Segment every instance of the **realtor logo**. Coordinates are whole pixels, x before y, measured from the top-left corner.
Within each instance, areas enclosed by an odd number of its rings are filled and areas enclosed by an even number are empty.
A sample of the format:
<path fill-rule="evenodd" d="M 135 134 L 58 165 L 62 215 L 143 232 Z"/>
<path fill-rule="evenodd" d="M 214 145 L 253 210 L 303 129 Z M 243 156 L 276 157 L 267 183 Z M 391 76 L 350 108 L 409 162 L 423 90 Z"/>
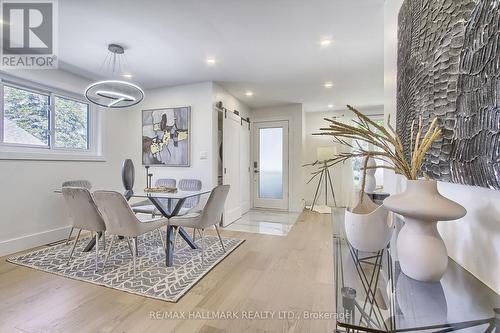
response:
<path fill-rule="evenodd" d="M 56 14 L 57 2 L 53 0 L 38 1 L 36 0 L 27 1 L 17 0 L 5 0 L 1 2 L 2 14 L 2 45 L 1 66 L 4 68 L 15 68 L 24 69 L 28 68 L 39 69 L 44 69 L 57 68 L 57 57 L 55 53 L 57 38 Z"/>

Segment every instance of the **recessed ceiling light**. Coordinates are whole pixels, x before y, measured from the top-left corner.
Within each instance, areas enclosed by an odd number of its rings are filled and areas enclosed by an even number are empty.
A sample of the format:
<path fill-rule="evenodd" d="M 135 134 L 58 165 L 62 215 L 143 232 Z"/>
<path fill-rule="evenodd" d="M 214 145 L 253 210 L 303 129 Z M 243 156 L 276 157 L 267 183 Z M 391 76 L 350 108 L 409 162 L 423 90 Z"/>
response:
<path fill-rule="evenodd" d="M 247 97 L 252 97 L 253 96 L 253 92 L 251 91 L 246 91 L 245 94 Z"/>
<path fill-rule="evenodd" d="M 325 38 L 321 39 L 319 43 L 322 47 L 326 47 L 332 44 L 332 39 L 328 38 Z"/>
<path fill-rule="evenodd" d="M 328 104 L 328 108 L 332 108 L 335 106 L 332 104 Z"/>
<path fill-rule="evenodd" d="M 134 76 L 131 74 L 122 74 L 122 78 L 123 77 L 127 79 L 130 79 Z"/>
<path fill-rule="evenodd" d="M 214 57 L 207 57 L 206 59 L 206 63 L 209 65 L 215 65 L 216 61 Z"/>
<path fill-rule="evenodd" d="M 323 86 L 326 88 L 330 88 L 333 87 L 333 83 L 330 81 L 326 81 L 328 82 L 325 82 Z"/>

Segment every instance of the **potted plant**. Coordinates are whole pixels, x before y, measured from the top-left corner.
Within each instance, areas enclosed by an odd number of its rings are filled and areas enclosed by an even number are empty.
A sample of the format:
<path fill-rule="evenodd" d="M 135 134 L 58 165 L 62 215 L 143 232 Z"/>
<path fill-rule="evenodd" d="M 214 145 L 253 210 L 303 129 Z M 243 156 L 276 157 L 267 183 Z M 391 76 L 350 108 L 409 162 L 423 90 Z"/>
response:
<path fill-rule="evenodd" d="M 343 162 L 355 157 L 370 157 L 374 159 L 384 161 L 384 165 L 369 166 L 365 164 L 363 173 L 372 168 L 386 168 L 404 176 L 407 180 L 406 192 L 388 197 L 384 201 L 383 206 L 392 211 L 401 215 L 405 218 L 405 224 L 398 236 L 397 244 L 398 256 L 402 271 L 411 278 L 422 281 L 436 281 L 440 279 L 446 270 L 448 259 L 445 245 L 437 230 L 437 221 L 454 220 L 462 217 L 466 214 L 466 210 L 458 204 L 440 195 L 437 189 L 437 182 L 429 179 L 422 171 L 422 166 L 425 156 L 435 141 L 441 137 L 441 131 L 437 125 L 437 118 L 433 119 L 427 130 L 424 134 L 421 118 L 415 131 L 415 121 L 411 127 L 411 143 L 409 155 L 405 154 L 401 140 L 390 124 L 390 117 L 387 122 L 387 129 L 371 120 L 350 105 L 346 106 L 355 114 L 357 119 L 353 120 L 355 126 L 324 118 L 329 122 L 329 126 L 321 129 L 316 135 L 327 135 L 332 136 L 335 142 L 351 147 L 351 152 L 342 153 L 327 162 L 331 166 Z M 363 141 L 379 149 L 370 151 L 362 148 L 357 141 Z M 364 184 L 362 184 L 361 196 L 364 191 Z M 362 195 L 360 199 L 361 204 L 364 199 Z"/>

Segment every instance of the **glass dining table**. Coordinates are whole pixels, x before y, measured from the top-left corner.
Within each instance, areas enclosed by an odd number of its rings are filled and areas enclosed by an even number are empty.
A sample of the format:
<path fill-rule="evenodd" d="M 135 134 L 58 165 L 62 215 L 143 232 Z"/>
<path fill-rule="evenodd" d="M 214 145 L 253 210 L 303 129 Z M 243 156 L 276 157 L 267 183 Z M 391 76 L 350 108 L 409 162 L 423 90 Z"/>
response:
<path fill-rule="evenodd" d="M 174 192 L 150 192 L 142 191 L 129 193 L 129 198 L 133 197 L 147 199 L 156 207 L 163 217 L 168 218 L 178 216 L 185 201 L 189 198 L 200 196 L 210 193 L 210 190 L 188 191 L 178 190 Z M 166 266 L 173 266 L 174 244 L 174 234 L 175 228 L 179 228 L 179 234 L 187 243 L 192 249 L 196 249 L 197 247 L 194 241 L 184 228 L 168 225 L 166 229 L 166 245 L 165 243 Z M 95 245 L 95 235 L 85 247 L 84 251 L 87 252 L 92 250 Z M 61 189 L 53 191 L 57 193 L 62 193 Z"/>

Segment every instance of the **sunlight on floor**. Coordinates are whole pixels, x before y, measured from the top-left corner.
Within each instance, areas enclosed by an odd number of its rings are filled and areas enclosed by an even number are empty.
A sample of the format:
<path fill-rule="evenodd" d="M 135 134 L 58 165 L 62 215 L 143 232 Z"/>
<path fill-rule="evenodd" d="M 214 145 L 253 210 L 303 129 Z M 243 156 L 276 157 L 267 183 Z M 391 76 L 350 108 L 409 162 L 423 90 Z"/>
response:
<path fill-rule="evenodd" d="M 223 229 L 229 230 L 254 233 L 266 234 L 271 235 L 286 236 L 299 217 L 300 213 L 292 212 L 285 212 L 266 210 L 262 210 L 252 209 L 232 224 Z"/>

